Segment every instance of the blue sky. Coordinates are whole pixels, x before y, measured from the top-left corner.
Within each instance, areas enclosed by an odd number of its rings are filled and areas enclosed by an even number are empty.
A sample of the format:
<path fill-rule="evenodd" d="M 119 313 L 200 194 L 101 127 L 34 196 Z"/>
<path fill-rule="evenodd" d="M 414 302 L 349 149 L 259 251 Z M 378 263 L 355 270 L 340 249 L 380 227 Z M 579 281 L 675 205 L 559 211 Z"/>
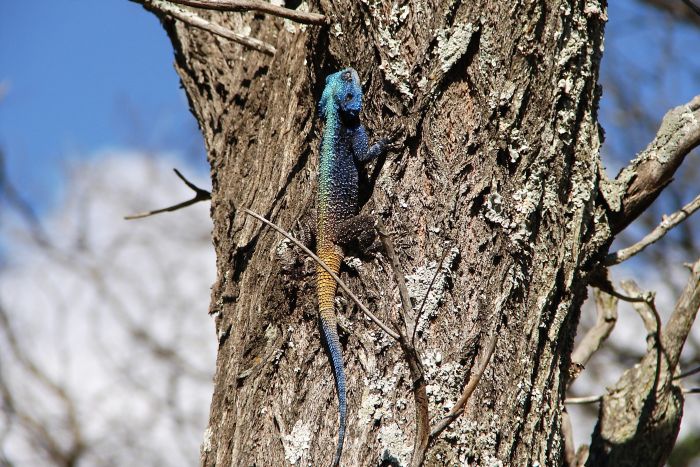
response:
<path fill-rule="evenodd" d="M 158 20 L 139 5 L 127 0 L 44 0 L 22 1 L 0 0 L 0 81 L 10 88 L 0 104 L 0 147 L 5 153 L 10 177 L 29 201 L 42 212 L 59 201 L 65 161 L 99 155 L 103 150 L 123 148 L 166 151 L 178 154 L 203 172 L 207 169 L 201 138 L 172 65 L 173 57 L 172 47 Z M 659 119 L 669 107 L 685 102 L 698 91 L 700 55 L 689 53 L 690 45 L 700 43 L 700 29 L 693 26 L 670 27 L 665 15 L 634 0 L 617 0 L 610 3 L 602 77 L 613 71 L 629 72 L 631 84 L 638 87 L 639 82 L 660 77 L 654 85 L 641 86 L 641 99 L 636 103 Z M 616 112 L 620 102 L 614 102 L 605 86 L 600 116 L 607 135 L 604 160 L 612 175 L 649 142 L 648 128 L 618 126 Z M 609 58 L 614 55 L 616 61 L 611 65 Z"/>
<path fill-rule="evenodd" d="M 5 153 L 10 177 L 32 203 L 41 210 L 51 206 L 59 195 L 65 161 L 99 154 L 101 150 L 126 147 L 174 151 L 185 155 L 194 152 L 202 170 L 206 169 L 201 141 L 173 66 L 172 46 L 157 19 L 137 4 L 124 0 L 36 0 L 31 2 L 0 0 L 0 78 L 9 88 L 0 105 L 0 147 Z M 193 140 L 197 148 L 192 150 Z"/>

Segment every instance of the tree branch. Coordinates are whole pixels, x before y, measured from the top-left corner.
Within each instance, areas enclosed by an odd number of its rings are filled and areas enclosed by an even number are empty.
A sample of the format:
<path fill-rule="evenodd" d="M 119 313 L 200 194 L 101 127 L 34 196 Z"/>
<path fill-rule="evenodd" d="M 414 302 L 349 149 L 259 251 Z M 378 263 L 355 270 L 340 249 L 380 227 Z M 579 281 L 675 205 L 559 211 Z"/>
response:
<path fill-rule="evenodd" d="M 635 244 L 631 246 L 610 254 L 606 257 L 605 262 L 607 266 L 618 264 L 641 252 L 648 246 L 659 240 L 672 229 L 689 217 L 700 208 L 700 195 L 699 195 L 678 211 L 668 216 L 664 216 L 661 223 L 641 240 Z"/>
<path fill-rule="evenodd" d="M 320 25 L 327 24 L 327 20 L 324 15 L 317 13 L 294 10 L 269 3 L 265 1 L 253 0 L 169 0 L 170 2 L 198 8 L 231 12 L 256 11 L 267 14 L 288 19 L 303 24 L 316 24 Z"/>
<path fill-rule="evenodd" d="M 260 40 L 242 35 L 220 25 L 211 22 L 203 18 L 192 11 L 181 7 L 165 0 L 134 0 L 155 11 L 160 12 L 177 19 L 189 25 L 206 31 L 225 38 L 265 54 L 274 55 L 276 50 L 273 46 Z"/>
<path fill-rule="evenodd" d="M 700 143 L 700 94 L 686 104 L 672 109 L 665 115 L 655 138 L 629 165 L 621 171 L 614 182 L 608 182 L 609 186 L 602 186 L 602 193 L 608 205 L 610 224 L 613 235 L 618 233 L 641 214 L 656 198 L 670 181 L 687 154 Z"/>

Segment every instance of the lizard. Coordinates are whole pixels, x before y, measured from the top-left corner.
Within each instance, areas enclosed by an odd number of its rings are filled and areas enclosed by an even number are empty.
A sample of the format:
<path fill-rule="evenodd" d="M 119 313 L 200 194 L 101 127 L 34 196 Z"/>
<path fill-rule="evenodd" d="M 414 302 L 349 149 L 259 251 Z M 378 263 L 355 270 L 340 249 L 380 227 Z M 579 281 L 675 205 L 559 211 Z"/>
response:
<path fill-rule="evenodd" d="M 327 76 L 324 89 L 319 104 L 319 113 L 324 125 L 320 144 L 316 223 L 316 254 L 337 276 L 344 254 L 343 247 L 353 240 L 374 230 L 374 222 L 371 216 L 358 216 L 358 165 L 376 157 L 385 152 L 388 141 L 382 138 L 370 148 L 367 133 L 359 118 L 362 107 L 363 92 L 357 72 L 350 67 Z M 334 305 L 337 284 L 329 273 L 318 265 L 317 270 L 317 287 L 319 318 L 322 337 L 328 351 L 332 366 L 339 405 L 339 427 L 337 447 L 332 466 L 338 466 L 343 448 L 347 418 L 346 384 L 341 347 L 337 330 L 337 321 Z"/>

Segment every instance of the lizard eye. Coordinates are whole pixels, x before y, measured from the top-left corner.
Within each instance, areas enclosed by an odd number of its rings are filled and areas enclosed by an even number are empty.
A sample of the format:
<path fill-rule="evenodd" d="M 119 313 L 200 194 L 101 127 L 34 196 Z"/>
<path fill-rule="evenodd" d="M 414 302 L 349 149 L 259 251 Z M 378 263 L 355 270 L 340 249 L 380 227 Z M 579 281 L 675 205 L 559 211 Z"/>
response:
<path fill-rule="evenodd" d="M 345 71 L 341 76 L 341 77 L 344 81 L 349 82 L 352 80 L 352 76 L 350 71 Z"/>
<path fill-rule="evenodd" d="M 345 102 L 348 102 L 352 100 L 353 99 L 353 95 L 352 93 L 348 93 L 345 97 Z"/>

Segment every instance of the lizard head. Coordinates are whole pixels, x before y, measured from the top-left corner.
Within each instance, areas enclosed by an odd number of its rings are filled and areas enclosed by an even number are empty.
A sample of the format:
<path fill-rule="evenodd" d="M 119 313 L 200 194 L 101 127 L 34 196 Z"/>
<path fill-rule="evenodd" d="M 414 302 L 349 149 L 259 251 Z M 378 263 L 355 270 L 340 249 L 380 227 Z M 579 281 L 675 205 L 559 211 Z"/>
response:
<path fill-rule="evenodd" d="M 330 75 L 326 78 L 326 84 L 319 105 L 319 109 L 321 116 L 325 119 L 328 111 L 331 109 L 337 110 L 341 115 L 347 118 L 354 119 L 358 118 L 362 105 L 362 89 L 358 74 L 353 68 L 347 68 Z"/>

